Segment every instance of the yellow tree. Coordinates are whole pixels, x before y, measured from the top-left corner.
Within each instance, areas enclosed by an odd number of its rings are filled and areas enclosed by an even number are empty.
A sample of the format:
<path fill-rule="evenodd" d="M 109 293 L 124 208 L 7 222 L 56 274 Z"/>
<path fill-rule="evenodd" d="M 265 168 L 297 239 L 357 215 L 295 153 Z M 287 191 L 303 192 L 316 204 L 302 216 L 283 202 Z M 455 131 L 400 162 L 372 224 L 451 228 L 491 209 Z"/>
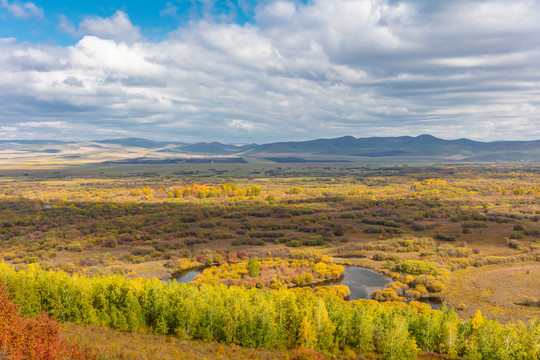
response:
<path fill-rule="evenodd" d="M 313 329 L 311 322 L 306 318 L 308 317 L 304 317 L 300 325 L 297 344 L 299 348 L 314 349 L 317 343 L 317 335 L 315 329 Z"/>

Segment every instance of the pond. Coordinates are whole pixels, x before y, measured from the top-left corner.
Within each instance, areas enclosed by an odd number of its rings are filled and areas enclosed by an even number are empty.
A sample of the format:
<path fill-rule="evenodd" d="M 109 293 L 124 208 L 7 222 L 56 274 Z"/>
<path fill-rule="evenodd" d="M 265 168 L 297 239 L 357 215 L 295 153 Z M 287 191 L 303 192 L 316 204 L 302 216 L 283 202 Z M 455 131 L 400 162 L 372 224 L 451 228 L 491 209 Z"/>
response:
<path fill-rule="evenodd" d="M 343 279 L 333 282 L 333 284 L 345 285 L 349 287 L 350 291 L 349 300 L 370 299 L 372 292 L 380 289 L 384 289 L 386 285 L 392 281 L 391 279 L 370 269 L 357 266 L 345 266 L 345 275 Z M 432 309 L 438 309 L 441 307 L 442 303 L 439 298 L 430 297 L 426 298 L 420 299 L 418 301 L 425 303 L 431 306 Z"/>
<path fill-rule="evenodd" d="M 173 279 L 180 283 L 187 283 L 193 281 L 197 275 L 201 274 L 204 269 L 205 268 L 199 268 L 197 269 L 184 271 L 174 274 L 174 278 Z M 166 281 L 171 279 L 164 279 Z"/>

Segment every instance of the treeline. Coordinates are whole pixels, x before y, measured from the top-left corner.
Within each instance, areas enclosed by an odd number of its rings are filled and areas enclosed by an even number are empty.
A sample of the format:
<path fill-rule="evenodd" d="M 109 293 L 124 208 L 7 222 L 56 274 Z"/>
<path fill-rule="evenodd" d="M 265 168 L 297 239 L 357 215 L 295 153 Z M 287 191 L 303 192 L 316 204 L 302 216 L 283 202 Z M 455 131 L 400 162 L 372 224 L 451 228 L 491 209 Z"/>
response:
<path fill-rule="evenodd" d="M 257 185 L 241 187 L 233 183 L 226 183 L 218 186 L 204 185 L 195 184 L 187 186 L 175 186 L 169 187 L 161 186 L 156 189 L 150 187 L 136 188 L 130 190 L 130 196 L 137 197 L 143 196 L 148 199 L 157 198 L 198 198 L 200 199 L 211 198 L 234 197 L 259 196 L 261 192 L 261 188 Z"/>
<path fill-rule="evenodd" d="M 4 263 L 0 265 L 0 282 L 8 286 L 25 314 L 34 315 L 44 309 L 56 319 L 86 324 L 97 324 L 130 331 L 145 329 L 161 334 L 175 334 L 181 338 L 232 343 L 248 347 L 287 348 L 312 348 L 331 352 L 340 349 L 357 349 L 364 352 L 382 353 L 385 359 L 415 359 L 420 350 L 446 354 L 451 358 L 463 357 L 471 359 L 537 359 L 540 355 L 540 324 L 537 320 L 527 326 L 521 322 L 501 324 L 494 320 L 487 320 L 478 312 L 473 319 L 461 320 L 453 310 L 431 310 L 426 304 L 380 303 L 370 300 L 346 302 L 334 296 L 319 296 L 306 289 L 283 289 L 267 291 L 205 284 L 198 287 L 191 284 L 164 283 L 156 279 L 130 281 L 119 276 L 88 278 L 68 275 L 62 272 L 45 271 L 34 265 L 19 272 Z"/>

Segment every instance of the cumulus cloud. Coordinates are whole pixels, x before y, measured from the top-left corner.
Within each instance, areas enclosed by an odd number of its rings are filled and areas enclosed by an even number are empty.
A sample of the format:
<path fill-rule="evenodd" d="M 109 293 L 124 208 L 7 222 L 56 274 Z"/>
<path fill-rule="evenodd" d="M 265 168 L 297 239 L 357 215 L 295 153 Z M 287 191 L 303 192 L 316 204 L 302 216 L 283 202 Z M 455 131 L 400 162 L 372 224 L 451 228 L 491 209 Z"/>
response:
<path fill-rule="evenodd" d="M 118 10 L 111 17 L 105 18 L 97 16 L 88 16 L 79 23 L 77 28 L 70 22 L 64 14 L 59 15 L 59 19 L 58 28 L 65 33 L 78 37 L 87 35 L 91 35 L 106 39 L 110 39 L 132 43 L 141 39 L 142 35 L 138 26 L 134 26 L 125 12 Z"/>
<path fill-rule="evenodd" d="M 25 19 L 33 17 L 40 19 L 44 17 L 44 13 L 43 9 L 37 6 L 32 2 L 28 2 L 12 1 L 11 3 L 7 0 L 0 0 L 0 6 L 10 12 L 13 16 L 17 18 L 21 18 Z"/>
<path fill-rule="evenodd" d="M 308 2 L 279 0 L 263 2 L 255 9 L 254 22 L 243 25 L 220 22 L 207 18 L 180 27 L 163 40 L 151 43 L 141 37 L 140 29 L 132 24 L 125 12 L 117 11 L 111 18 L 87 17 L 76 27 L 61 17 L 59 27 L 82 38 L 74 45 L 65 47 L 18 43 L 12 39 L 0 40 L 0 124 L 20 137 L 40 136 L 25 124 L 43 124 L 41 134 L 54 133 L 72 137 L 139 136 L 160 139 L 260 142 L 350 135 L 361 136 L 391 136 L 429 133 L 446 138 L 468 137 L 480 140 L 540 138 L 540 101 L 538 97 L 540 73 L 540 46 L 538 42 L 540 3 L 531 1 L 457 0 L 453 2 L 373 0 L 315 0 Z M 84 126 L 84 134 L 76 131 Z"/>

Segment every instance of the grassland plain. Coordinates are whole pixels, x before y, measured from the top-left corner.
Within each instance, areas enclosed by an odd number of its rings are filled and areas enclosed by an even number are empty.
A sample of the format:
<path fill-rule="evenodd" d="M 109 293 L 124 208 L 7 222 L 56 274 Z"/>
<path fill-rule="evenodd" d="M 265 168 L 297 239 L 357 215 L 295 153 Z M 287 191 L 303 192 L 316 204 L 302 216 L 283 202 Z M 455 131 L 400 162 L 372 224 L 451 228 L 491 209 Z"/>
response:
<path fill-rule="evenodd" d="M 506 321 L 529 320 L 540 317 L 539 251 L 540 227 L 540 169 L 536 164 L 518 163 L 497 164 L 391 165 L 318 163 L 314 164 L 235 164 L 93 165 L 45 168 L 32 166 L 4 171 L 0 180 L 0 208 L 2 212 L 0 227 L 0 258 L 17 269 L 24 269 L 28 264 L 38 263 L 42 268 L 88 276 L 121 275 L 128 278 L 167 278 L 183 270 L 202 266 L 213 267 L 220 276 L 210 281 L 252 287 L 276 288 L 296 286 L 304 270 L 275 271 L 262 265 L 260 278 L 245 274 L 248 261 L 280 261 L 291 264 L 295 261 L 307 261 L 313 264 L 353 264 L 371 268 L 392 277 L 394 281 L 373 296 L 378 300 L 408 301 L 436 296 L 457 309 L 462 317 L 469 318 L 479 310 L 488 317 Z M 269 356 L 292 356 L 269 352 Z"/>

